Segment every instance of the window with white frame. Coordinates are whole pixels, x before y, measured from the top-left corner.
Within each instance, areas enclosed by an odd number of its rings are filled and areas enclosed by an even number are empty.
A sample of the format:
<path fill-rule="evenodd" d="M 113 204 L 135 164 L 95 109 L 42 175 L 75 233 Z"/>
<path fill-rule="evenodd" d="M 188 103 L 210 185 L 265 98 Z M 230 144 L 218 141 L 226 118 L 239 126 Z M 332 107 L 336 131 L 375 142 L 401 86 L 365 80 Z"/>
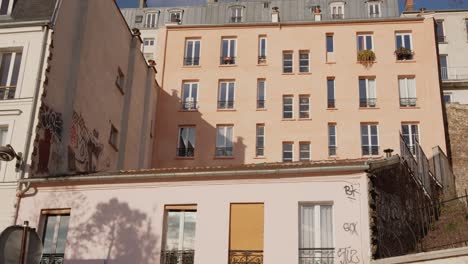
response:
<path fill-rule="evenodd" d="M 309 161 L 310 159 L 310 142 L 300 142 L 299 145 L 299 157 L 300 161 Z"/>
<path fill-rule="evenodd" d="M 265 128 L 264 124 L 257 124 L 256 129 L 256 156 L 258 157 L 262 157 L 264 156 L 265 134 Z"/>
<path fill-rule="evenodd" d="M 375 78 L 371 77 L 361 77 L 363 78 L 359 78 L 359 94 L 360 98 L 359 105 L 361 107 L 375 107 L 377 98 L 376 97 L 376 83 Z"/>
<path fill-rule="evenodd" d="M 373 50 L 373 35 L 371 34 L 358 34 L 357 37 L 357 45 L 358 51 L 365 50 Z"/>
<path fill-rule="evenodd" d="M 329 123 L 328 126 L 328 138 L 329 156 L 331 157 L 336 156 L 337 150 L 337 137 L 336 124 L 334 123 Z"/>
<path fill-rule="evenodd" d="M 283 119 L 292 119 L 293 117 L 293 96 L 283 96 Z"/>
<path fill-rule="evenodd" d="M 415 154 L 415 149 L 416 143 L 419 143 L 419 125 L 415 123 L 403 123 L 401 126 L 401 130 L 403 138 L 405 142 L 408 146 L 409 147 L 412 154 Z"/>
<path fill-rule="evenodd" d="M 182 94 L 182 110 L 196 110 L 198 107 L 197 103 L 198 93 L 198 82 L 185 82 L 183 83 Z"/>
<path fill-rule="evenodd" d="M 195 127 L 193 126 L 182 126 L 184 127 L 179 127 L 179 136 L 177 152 L 177 156 L 180 157 L 192 157 L 194 156 L 195 146 Z"/>
<path fill-rule="evenodd" d="M 15 95 L 18 81 L 22 58 L 22 51 L 0 51 L 0 100 L 4 100 L 11 99 L 15 98 Z"/>
<path fill-rule="evenodd" d="M 365 156 L 374 155 L 378 155 L 379 153 L 379 146 L 378 129 L 378 125 L 376 124 L 361 124 L 361 139 L 362 155 Z"/>
<path fill-rule="evenodd" d="M 181 23 L 182 19 L 182 13 L 184 13 L 180 10 L 176 10 L 178 11 L 169 11 L 169 22 L 174 23 Z"/>
<path fill-rule="evenodd" d="M 233 38 L 223 38 L 222 41 L 221 60 L 221 64 L 224 65 L 232 64 L 236 64 L 236 49 L 237 39 Z"/>
<path fill-rule="evenodd" d="M 443 99 L 444 103 L 452 103 L 452 94 L 450 93 L 444 93 L 443 95 Z"/>
<path fill-rule="evenodd" d="M 238 23 L 242 22 L 243 11 L 243 7 L 241 6 L 235 6 L 230 8 L 230 22 L 233 23 Z"/>
<path fill-rule="evenodd" d="M 333 2 L 330 4 L 331 18 L 334 19 L 344 19 L 344 16 L 345 2 Z"/>
<path fill-rule="evenodd" d="M 396 33 L 395 36 L 396 45 L 396 49 L 395 54 L 396 54 L 397 60 L 409 60 L 413 59 L 412 42 L 412 34 L 410 33 Z"/>
<path fill-rule="evenodd" d="M 5 146 L 10 142 L 7 142 L 8 128 L 8 126 L 0 126 L 0 146 Z"/>
<path fill-rule="evenodd" d="M 309 72 L 309 51 L 300 51 L 299 54 L 299 71 L 303 73 L 305 72 Z"/>
<path fill-rule="evenodd" d="M 143 42 L 144 44 L 144 46 L 154 46 L 155 44 L 155 39 L 153 38 L 144 38 Z"/>
<path fill-rule="evenodd" d="M 197 209 L 195 205 L 176 205 L 172 206 L 165 206 L 165 232 L 163 249 L 161 253 L 161 263 L 193 263 L 195 251 L 196 222 L 197 216 Z"/>
<path fill-rule="evenodd" d="M 257 109 L 264 109 L 266 104 L 265 105 L 266 97 L 266 80 L 264 79 L 258 79 L 257 82 Z"/>
<path fill-rule="evenodd" d="M 265 36 L 260 36 L 259 39 L 258 64 L 262 64 L 266 63 L 267 55 L 267 37 Z"/>
<path fill-rule="evenodd" d="M 7 15 L 11 13 L 11 11 L 14 0 L 0 0 L 0 15 Z"/>
<path fill-rule="evenodd" d="M 445 43 L 447 41 L 446 38 L 444 24 L 444 20 L 436 20 L 436 31 L 438 43 Z"/>
<path fill-rule="evenodd" d="M 200 47 L 201 41 L 198 39 L 188 39 L 186 40 L 185 49 L 185 54 L 184 65 L 189 66 L 195 66 L 199 65 L 200 59 Z"/>
<path fill-rule="evenodd" d="M 156 12 L 152 12 L 150 13 L 146 13 L 145 23 L 145 27 L 150 28 L 154 28 L 157 26 L 157 22 L 158 14 Z"/>
<path fill-rule="evenodd" d="M 327 53 L 333 53 L 334 51 L 334 34 L 330 33 L 329 32 L 326 36 L 326 47 Z"/>
<path fill-rule="evenodd" d="M 135 18 L 135 23 L 137 23 L 138 24 L 143 22 L 143 16 L 141 15 L 136 15 Z"/>
<path fill-rule="evenodd" d="M 293 71 L 293 52 L 291 51 L 283 51 L 283 73 L 292 73 Z"/>
<path fill-rule="evenodd" d="M 333 77 L 329 77 L 327 80 L 327 108 L 332 109 L 336 107 L 335 90 L 335 78 Z"/>
<path fill-rule="evenodd" d="M 283 142 L 282 145 L 282 161 L 285 162 L 292 162 L 293 160 L 293 143 L 291 142 Z"/>
<path fill-rule="evenodd" d="M 381 17 L 381 5 L 380 1 L 368 1 L 368 11 L 369 17 L 374 18 Z"/>
<path fill-rule="evenodd" d="M 231 157 L 233 154 L 233 126 L 231 125 L 219 125 L 221 126 L 217 126 L 217 135 L 216 148 L 215 155 L 218 157 Z"/>
<path fill-rule="evenodd" d="M 311 260 L 320 260 L 316 263 L 330 264 L 333 263 L 334 250 L 333 219 L 333 205 L 328 205 L 309 203 L 301 203 L 300 205 L 299 219 L 300 217 L 299 226 L 299 263 L 312 263 Z"/>
<path fill-rule="evenodd" d="M 299 118 L 301 118 L 305 119 L 310 118 L 310 96 L 308 95 L 303 95 L 299 96 Z"/>
<path fill-rule="evenodd" d="M 416 106 L 417 99 L 416 94 L 416 82 L 414 77 L 399 77 L 398 82 L 399 80 L 399 86 L 400 106 L 403 107 L 412 107 Z"/>
<path fill-rule="evenodd" d="M 234 104 L 235 82 L 233 81 L 222 81 L 219 83 L 218 100 L 218 109 L 232 109 L 234 108 Z"/>
<path fill-rule="evenodd" d="M 464 22 L 465 22 L 465 29 L 467 36 L 467 42 L 468 40 L 468 18 L 466 18 Z"/>
<path fill-rule="evenodd" d="M 55 213 L 52 209 L 51 211 L 45 211 L 41 214 L 44 220 L 43 233 L 42 231 L 43 252 L 41 262 L 46 263 L 62 263 L 64 259 L 65 248 L 67 243 L 67 237 L 68 229 L 69 225 L 70 215 L 69 211 L 63 210 L 65 211 L 58 210 Z"/>

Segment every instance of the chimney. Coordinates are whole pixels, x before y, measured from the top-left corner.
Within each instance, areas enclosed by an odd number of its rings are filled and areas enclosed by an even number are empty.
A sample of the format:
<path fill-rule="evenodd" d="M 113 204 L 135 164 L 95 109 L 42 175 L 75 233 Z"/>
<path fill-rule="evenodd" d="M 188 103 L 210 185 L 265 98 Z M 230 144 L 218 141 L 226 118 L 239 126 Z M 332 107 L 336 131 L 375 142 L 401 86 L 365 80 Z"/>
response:
<path fill-rule="evenodd" d="M 147 2 L 146 4 L 147 0 L 139 0 L 139 8 L 146 8 L 147 6 Z"/>
<path fill-rule="evenodd" d="M 404 11 L 414 11 L 414 0 L 405 0 L 405 8 L 406 10 Z"/>
<path fill-rule="evenodd" d="M 279 8 L 277 7 L 273 7 L 272 10 L 273 10 L 272 13 L 272 22 L 275 23 L 279 23 L 280 19 L 279 14 Z"/>

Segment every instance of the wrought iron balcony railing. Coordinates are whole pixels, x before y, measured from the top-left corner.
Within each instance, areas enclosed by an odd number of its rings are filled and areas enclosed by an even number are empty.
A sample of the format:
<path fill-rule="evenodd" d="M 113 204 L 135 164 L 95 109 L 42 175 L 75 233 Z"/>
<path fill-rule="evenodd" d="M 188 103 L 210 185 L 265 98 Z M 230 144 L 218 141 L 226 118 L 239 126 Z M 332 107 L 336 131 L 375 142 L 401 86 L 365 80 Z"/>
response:
<path fill-rule="evenodd" d="M 370 12 L 369 15 L 369 17 L 373 18 L 377 18 L 380 17 L 380 13 L 378 12 Z"/>
<path fill-rule="evenodd" d="M 224 57 L 220 57 L 220 64 L 223 65 L 232 65 L 236 64 L 236 57 L 231 56 L 228 56 Z"/>
<path fill-rule="evenodd" d="M 230 22 L 233 23 L 238 23 L 242 22 L 242 16 L 233 16 L 230 18 Z"/>
<path fill-rule="evenodd" d="M 192 147 L 188 147 L 186 148 L 177 148 L 177 157 L 194 157 L 194 153 L 195 149 Z"/>
<path fill-rule="evenodd" d="M 257 100 L 257 109 L 261 109 L 265 108 L 265 100 Z"/>
<path fill-rule="evenodd" d="M 332 19 L 343 19 L 344 18 L 344 14 L 332 14 Z"/>
<path fill-rule="evenodd" d="M 229 264 L 263 264 L 263 251 L 259 250 L 230 250 L 229 255 Z"/>
<path fill-rule="evenodd" d="M 334 252 L 335 252 L 334 248 L 300 248 L 299 251 L 299 264 L 334 264 Z"/>
<path fill-rule="evenodd" d="M 43 254 L 41 259 L 40 264 L 63 264 L 64 260 L 64 254 Z"/>
<path fill-rule="evenodd" d="M 232 157 L 233 153 L 233 147 L 216 147 L 215 152 L 215 156 L 218 157 Z"/>
<path fill-rule="evenodd" d="M 334 99 L 328 99 L 327 107 L 330 108 L 335 108 L 335 104 L 336 100 Z"/>
<path fill-rule="evenodd" d="M 194 262 L 194 257 L 195 251 L 193 250 L 171 250 L 169 251 L 162 251 L 161 254 L 161 264 L 193 264 Z"/>
<path fill-rule="evenodd" d="M 331 157 L 336 156 L 337 151 L 337 147 L 335 146 L 329 146 L 329 156 Z"/>
<path fill-rule="evenodd" d="M 379 155 L 379 146 L 362 146 L 362 155 L 364 156 Z"/>
<path fill-rule="evenodd" d="M 264 147 L 256 147 L 256 156 L 259 157 L 263 157 L 264 155 Z"/>
<path fill-rule="evenodd" d="M 198 57 L 185 57 L 184 60 L 184 65 L 187 66 L 198 66 L 199 64 L 199 62 L 200 58 Z"/>
<path fill-rule="evenodd" d="M 16 90 L 16 86 L 0 86 L 0 100 L 5 100 L 14 99 Z"/>
<path fill-rule="evenodd" d="M 187 111 L 192 110 L 196 110 L 198 108 L 197 101 L 182 101 L 181 104 L 181 109 Z"/>
<path fill-rule="evenodd" d="M 412 107 L 416 106 L 417 98 L 400 98 L 400 106 L 403 107 Z"/>
<path fill-rule="evenodd" d="M 234 101 L 228 101 L 222 100 L 224 101 L 218 101 L 218 109 L 233 109 L 234 107 Z"/>
<path fill-rule="evenodd" d="M 265 64 L 267 61 L 267 57 L 265 56 L 258 56 L 258 64 Z"/>
<path fill-rule="evenodd" d="M 378 99 L 374 98 L 361 98 L 360 101 L 360 107 L 376 107 L 376 100 Z"/>

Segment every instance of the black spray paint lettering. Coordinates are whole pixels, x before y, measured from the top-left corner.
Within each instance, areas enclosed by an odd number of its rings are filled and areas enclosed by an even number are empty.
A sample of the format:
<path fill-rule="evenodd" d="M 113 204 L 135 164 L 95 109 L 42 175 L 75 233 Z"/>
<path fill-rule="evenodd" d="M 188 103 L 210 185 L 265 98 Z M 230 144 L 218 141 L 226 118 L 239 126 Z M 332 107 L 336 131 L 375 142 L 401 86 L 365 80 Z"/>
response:
<path fill-rule="evenodd" d="M 360 263 L 360 260 L 358 256 L 357 255 L 357 250 L 353 249 L 350 248 L 352 247 L 344 247 L 346 248 L 341 248 L 337 251 L 337 255 L 340 262 L 340 264 L 355 264 Z"/>
<path fill-rule="evenodd" d="M 353 184 L 349 185 L 344 186 L 345 194 L 346 194 L 348 199 L 355 200 L 357 199 L 355 197 L 357 193 L 358 195 L 359 193 L 358 189 L 355 188 Z"/>
<path fill-rule="evenodd" d="M 344 231 L 347 232 L 351 233 L 353 235 L 358 235 L 357 230 L 357 222 L 354 222 L 350 223 L 344 223 L 343 226 Z"/>

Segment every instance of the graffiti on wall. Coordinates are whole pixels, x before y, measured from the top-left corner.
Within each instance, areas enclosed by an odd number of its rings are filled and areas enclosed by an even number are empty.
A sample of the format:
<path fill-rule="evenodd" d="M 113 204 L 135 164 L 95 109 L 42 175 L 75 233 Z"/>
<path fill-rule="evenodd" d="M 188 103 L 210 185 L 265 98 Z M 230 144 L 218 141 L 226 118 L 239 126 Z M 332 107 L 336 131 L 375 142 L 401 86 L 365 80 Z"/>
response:
<path fill-rule="evenodd" d="M 348 184 L 350 185 L 345 185 L 344 188 L 345 194 L 348 199 L 352 200 L 356 200 L 357 196 L 359 193 L 359 191 L 357 187 L 356 189 L 357 184 Z"/>
<path fill-rule="evenodd" d="M 337 253 L 338 259 L 340 264 L 355 264 L 360 263 L 360 258 L 359 258 L 357 250 L 352 248 L 349 245 L 348 247 L 340 248 L 338 249 Z"/>

